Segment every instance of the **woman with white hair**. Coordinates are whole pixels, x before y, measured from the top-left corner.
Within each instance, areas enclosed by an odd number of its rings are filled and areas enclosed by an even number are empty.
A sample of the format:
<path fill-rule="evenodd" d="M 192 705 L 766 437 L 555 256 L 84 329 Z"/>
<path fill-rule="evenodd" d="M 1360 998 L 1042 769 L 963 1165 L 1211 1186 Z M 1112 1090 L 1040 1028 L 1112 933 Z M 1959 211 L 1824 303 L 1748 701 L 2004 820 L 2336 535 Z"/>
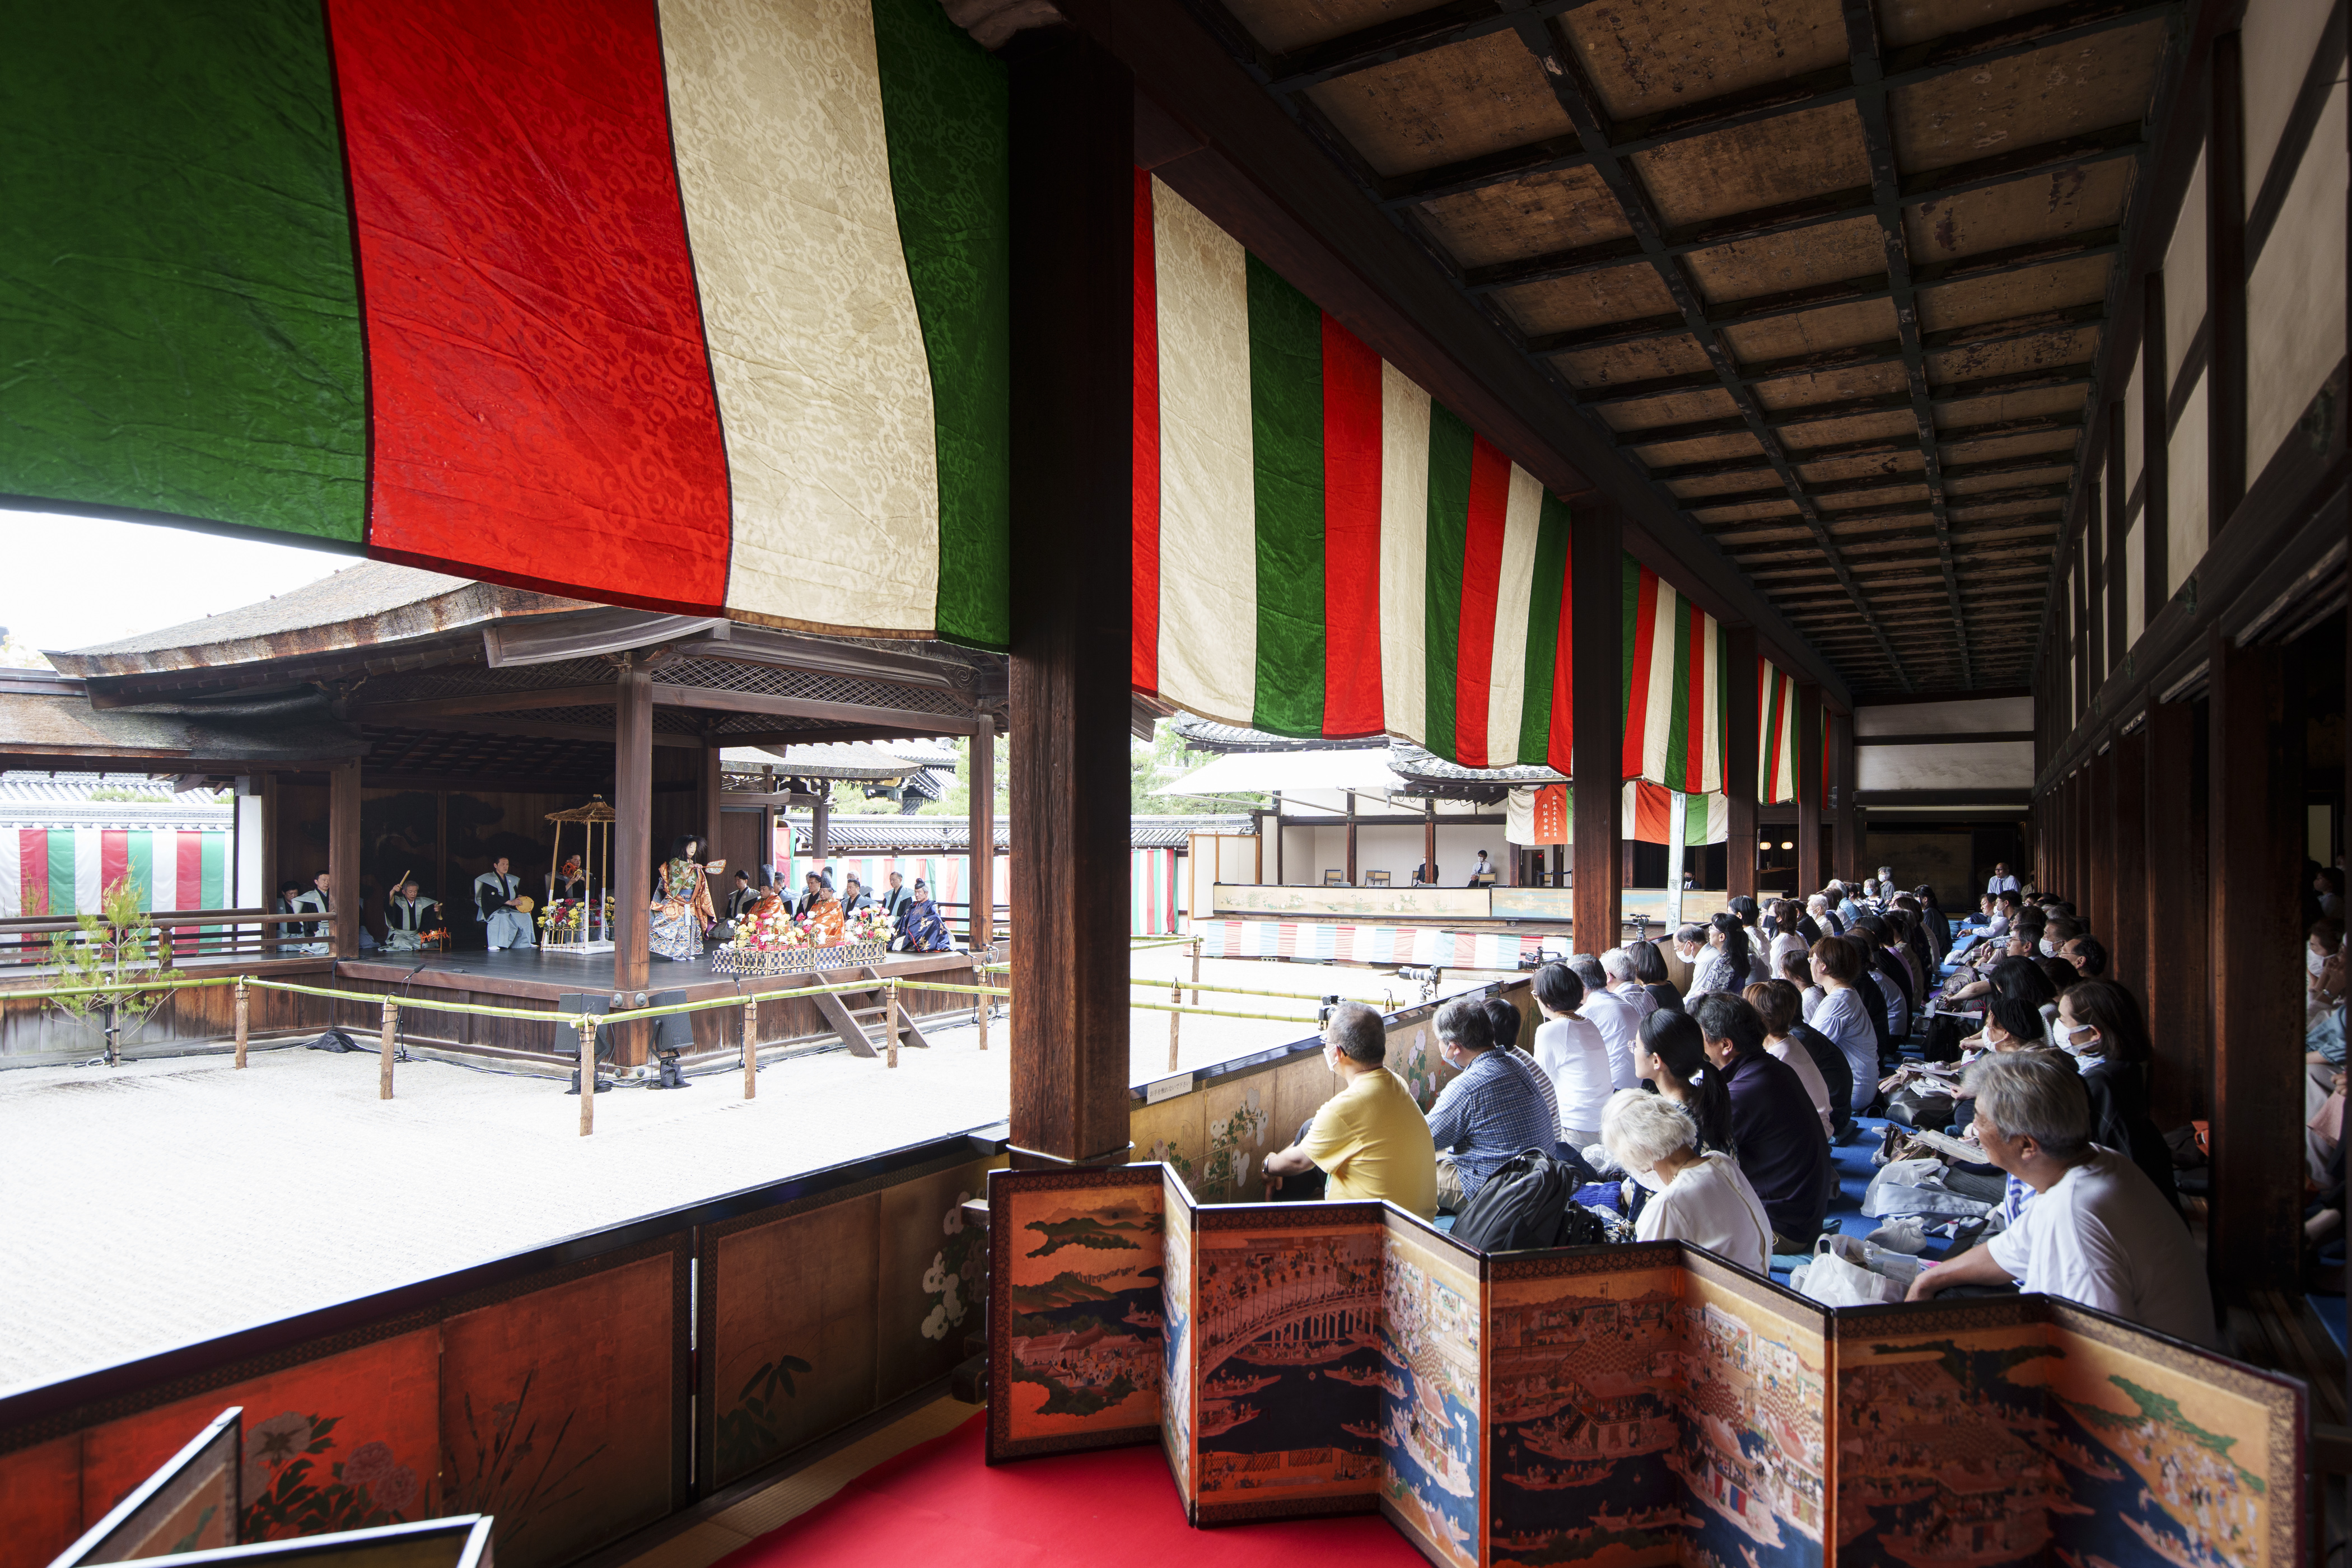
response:
<path fill-rule="evenodd" d="M 1606 1104 L 1601 1120 L 1601 1142 L 1613 1160 L 1652 1194 L 1635 1224 L 1638 1240 L 1683 1240 L 1760 1276 L 1769 1274 L 1770 1223 L 1759 1199 L 1731 1155 L 1719 1152 L 1700 1152 L 1696 1122 L 1681 1106 L 1661 1095 L 1636 1089 L 1618 1090 Z"/>

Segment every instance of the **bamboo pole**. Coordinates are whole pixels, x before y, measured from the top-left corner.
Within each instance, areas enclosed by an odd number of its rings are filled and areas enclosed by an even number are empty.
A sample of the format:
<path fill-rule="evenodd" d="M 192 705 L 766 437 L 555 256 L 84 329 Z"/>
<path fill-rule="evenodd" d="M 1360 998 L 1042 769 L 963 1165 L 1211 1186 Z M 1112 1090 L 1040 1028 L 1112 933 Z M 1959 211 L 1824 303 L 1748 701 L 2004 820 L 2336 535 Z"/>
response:
<path fill-rule="evenodd" d="M 748 1100 L 756 1098 L 756 1037 L 758 999 L 756 995 L 745 999 L 742 1010 L 743 1098 Z"/>
<path fill-rule="evenodd" d="M 577 1026 L 579 1033 L 580 1113 L 579 1136 L 592 1135 L 593 1128 L 593 1100 L 595 1090 L 595 1020 L 593 1016 L 583 1014 Z"/>
<path fill-rule="evenodd" d="M 388 1100 L 394 1098 L 394 1075 L 398 1002 L 388 996 L 382 1003 L 379 1089 L 380 1100 Z"/>
<path fill-rule="evenodd" d="M 246 982 L 241 978 L 236 982 L 234 991 L 234 1007 L 236 1039 L 235 1067 L 238 1069 L 247 1068 L 249 1037 L 249 994 Z"/>
<path fill-rule="evenodd" d="M 887 1059 L 888 1068 L 895 1068 L 898 1066 L 899 1046 L 899 1005 L 898 985 L 894 980 L 887 988 L 886 1008 Z"/>
<path fill-rule="evenodd" d="M 983 995 L 975 996 L 975 1016 L 979 1049 L 983 1052 L 987 1051 L 991 1013 L 993 1005 L 992 998 Z M 976 960 L 973 970 L 974 990 L 981 989 L 984 985 L 982 966 Z"/>
<path fill-rule="evenodd" d="M 1192 1005 L 1198 1006 L 1201 1003 L 1201 971 L 1202 941 L 1197 934 L 1192 941 L 1192 978 L 1193 984 Z"/>
<path fill-rule="evenodd" d="M 1168 1066 L 1171 1072 L 1177 1068 L 1179 1054 L 1179 1035 L 1181 1013 L 1171 1010 L 1170 1014 L 1169 1049 Z M 1180 982 L 1171 982 L 1171 1004 L 1180 1008 L 1182 1002 L 1182 989 Z"/>

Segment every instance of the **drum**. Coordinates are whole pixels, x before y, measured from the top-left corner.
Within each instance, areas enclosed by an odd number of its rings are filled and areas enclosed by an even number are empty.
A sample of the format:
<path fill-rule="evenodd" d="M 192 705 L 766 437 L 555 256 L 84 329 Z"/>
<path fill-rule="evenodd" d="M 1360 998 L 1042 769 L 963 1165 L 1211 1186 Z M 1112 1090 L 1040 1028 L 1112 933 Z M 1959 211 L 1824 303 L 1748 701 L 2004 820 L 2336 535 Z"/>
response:
<path fill-rule="evenodd" d="M 516 912 L 525 915 L 532 913 L 536 907 L 534 900 L 528 895 L 519 895 L 510 900 L 510 906 Z"/>

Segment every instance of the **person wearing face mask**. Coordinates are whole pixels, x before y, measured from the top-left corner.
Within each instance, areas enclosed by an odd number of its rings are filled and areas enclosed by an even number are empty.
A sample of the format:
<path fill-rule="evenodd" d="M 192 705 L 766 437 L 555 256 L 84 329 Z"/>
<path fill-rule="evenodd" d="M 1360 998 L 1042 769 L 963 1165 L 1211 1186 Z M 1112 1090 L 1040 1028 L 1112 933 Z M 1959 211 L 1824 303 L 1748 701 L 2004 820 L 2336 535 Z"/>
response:
<path fill-rule="evenodd" d="M 1343 1004 L 1335 1009 L 1324 1030 L 1325 1059 L 1340 1082 L 1340 1089 L 1320 1108 L 1296 1144 L 1267 1157 L 1264 1165 L 1271 1189 L 1278 1191 L 1284 1180 L 1319 1167 L 1327 1174 L 1324 1196 L 1328 1201 L 1389 1201 L 1427 1220 L 1435 1216 L 1437 1199 L 1434 1149 L 1432 1135 L 1409 1087 L 1385 1067 L 1386 1037 L 1379 1013 L 1359 1004 Z"/>
<path fill-rule="evenodd" d="M 1602 1114 L 1601 1140 L 1612 1158 L 1651 1194 L 1635 1223 L 1635 1235 L 1642 1241 L 1679 1240 L 1704 1249 L 1731 1264 L 1762 1277 L 1770 1268 L 1769 1219 L 1761 1201 L 1734 1160 L 1720 1151 L 1702 1151 L 1696 1121 L 1680 1105 L 1659 1095 L 1627 1089 L 1612 1095 Z"/>
<path fill-rule="evenodd" d="M 1734 1145 L 1741 1169 L 1763 1203 L 1772 1226 L 1774 1251 L 1809 1252 L 1820 1232 L 1834 1180 L 1826 1135 L 1796 1070 L 1765 1052 L 1765 1026 L 1754 1008 L 1739 996 L 1715 994 L 1701 998 L 1694 1014 L 1714 1076 L 1720 1075 L 1730 1104 Z"/>
<path fill-rule="evenodd" d="M 1706 928 L 1696 952 L 1692 981 L 1685 992 L 1686 1003 L 1701 996 L 1727 992 L 1735 994 L 1749 981 L 1749 952 L 1745 928 L 1730 914 L 1718 914 Z M 1697 931 L 1702 928 L 1685 927 L 1685 931 Z"/>
<path fill-rule="evenodd" d="M 1686 998 L 1696 979 L 1699 961 L 1706 950 L 1706 931 L 1696 924 L 1685 923 L 1675 931 L 1671 937 L 1656 943 L 1666 970 L 1666 983 Z"/>
<path fill-rule="evenodd" d="M 2112 980 L 2081 980 L 2059 996 L 2051 1040 L 2075 1061 L 2090 1097 L 2092 1142 L 2128 1157 L 2177 1210 L 2179 1202 L 2171 1154 L 2150 1116 L 2147 1075 L 2151 1049 L 2138 1004 L 2128 990 Z"/>
<path fill-rule="evenodd" d="M 2205 1269 L 2186 1227 L 2132 1161 L 2093 1143 L 2089 1106 L 2081 1080 L 2052 1052 L 2022 1051 L 1982 1057 L 1968 1069 L 1963 1088 L 1976 1102 L 1973 1129 L 1990 1163 L 2032 1187 L 2035 1196 L 2008 1229 L 1956 1258 L 1922 1269 L 1906 1299 L 1923 1301 L 1953 1286 L 2018 1284 L 2023 1291 L 2062 1298 L 2202 1346 L 2219 1344 Z"/>
<path fill-rule="evenodd" d="M 1533 1081 L 1534 1065 L 1520 1066 L 1516 1052 L 1496 1051 L 1489 1022 L 1479 1001 L 1458 997 L 1439 1008 L 1434 1020 L 1442 1058 L 1459 1073 L 1440 1093 L 1426 1118 L 1435 1151 L 1439 1209 L 1458 1213 L 1503 1163 L 1529 1148 L 1550 1153 L 1558 1145 L 1558 1125 Z"/>
<path fill-rule="evenodd" d="M 2095 936 L 2086 933 L 2071 939 L 2062 946 L 2059 955 L 2082 978 L 2099 978 L 2105 976 L 2109 961 L 2107 952 L 2101 942 Z"/>
<path fill-rule="evenodd" d="M 2345 932 L 2342 924 L 2334 919 L 2324 918 L 2311 925 L 2306 933 L 2305 958 L 2307 983 L 2307 1021 L 2335 1007 L 2343 1000 L 2340 961 L 2331 974 L 2329 961 L 2339 957 L 2343 950 Z"/>

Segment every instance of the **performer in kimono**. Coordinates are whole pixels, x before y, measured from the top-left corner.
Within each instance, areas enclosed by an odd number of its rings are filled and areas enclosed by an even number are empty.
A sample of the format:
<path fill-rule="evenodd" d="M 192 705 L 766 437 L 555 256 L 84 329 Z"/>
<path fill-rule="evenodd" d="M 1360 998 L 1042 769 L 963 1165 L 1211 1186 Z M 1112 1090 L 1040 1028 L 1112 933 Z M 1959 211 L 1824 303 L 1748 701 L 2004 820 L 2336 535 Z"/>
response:
<path fill-rule="evenodd" d="M 426 930 L 441 926 L 443 918 L 433 912 L 441 907 L 436 900 L 421 896 L 417 882 L 412 877 L 393 889 L 386 901 L 387 948 L 391 951 L 422 951 Z"/>
<path fill-rule="evenodd" d="M 331 912 L 331 880 L 329 872 L 321 871 L 314 879 L 312 888 L 292 900 L 289 913 L 316 913 L 323 918 Z M 299 928 L 305 936 L 313 939 L 298 951 L 309 955 L 326 955 L 330 951 L 330 942 L 324 939 L 331 930 L 324 918 Z"/>
<path fill-rule="evenodd" d="M 912 897 L 898 919 L 898 932 L 890 945 L 894 950 L 910 952 L 944 952 L 952 950 L 952 940 L 923 879 L 918 879 L 914 884 Z"/>
<path fill-rule="evenodd" d="M 472 886 L 478 918 L 485 925 L 488 951 L 497 952 L 511 947 L 534 947 L 536 943 L 532 922 L 528 913 L 513 907 L 521 887 L 520 879 L 511 873 L 509 858 L 501 855 L 494 860 L 492 869 L 477 878 Z"/>
<path fill-rule="evenodd" d="M 839 944 L 845 937 L 844 911 L 840 900 L 832 889 L 821 882 L 813 889 L 810 905 L 803 918 L 811 942 L 816 945 Z"/>
<path fill-rule="evenodd" d="M 699 859 L 705 846 L 697 835 L 683 835 L 674 842 L 671 854 L 657 875 L 649 932 L 650 952 L 673 961 L 692 961 L 702 956 L 704 935 L 716 920 L 705 867 Z"/>

